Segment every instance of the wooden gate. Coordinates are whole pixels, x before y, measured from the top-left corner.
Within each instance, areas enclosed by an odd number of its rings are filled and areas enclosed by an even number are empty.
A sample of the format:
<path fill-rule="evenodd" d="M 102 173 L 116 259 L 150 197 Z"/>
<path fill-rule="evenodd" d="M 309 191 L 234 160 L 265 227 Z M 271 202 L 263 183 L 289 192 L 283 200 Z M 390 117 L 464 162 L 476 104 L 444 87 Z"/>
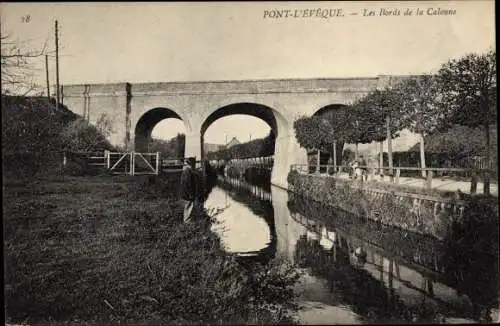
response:
<path fill-rule="evenodd" d="M 107 169 L 111 171 L 114 174 L 140 175 L 147 174 L 153 174 L 157 175 L 159 173 L 160 161 L 160 152 L 153 153 L 125 152 L 115 152 L 105 151 L 106 163 Z"/>

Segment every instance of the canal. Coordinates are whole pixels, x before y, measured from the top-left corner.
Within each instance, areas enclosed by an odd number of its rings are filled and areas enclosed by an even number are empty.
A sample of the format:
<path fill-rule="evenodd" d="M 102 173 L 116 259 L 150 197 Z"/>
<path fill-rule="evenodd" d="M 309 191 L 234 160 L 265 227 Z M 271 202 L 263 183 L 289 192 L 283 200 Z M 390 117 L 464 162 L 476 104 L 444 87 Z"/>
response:
<path fill-rule="evenodd" d="M 453 323 L 458 322 L 491 321 L 498 312 L 498 259 L 474 256 L 474 264 L 482 264 L 481 268 L 473 268 L 470 257 L 461 253 L 453 253 L 448 243 L 431 238 L 380 225 L 336 209 L 306 200 L 278 187 L 252 185 L 240 180 L 222 178 L 211 192 L 205 204 L 208 211 L 217 212 L 213 230 L 220 235 L 227 251 L 237 255 L 244 259 L 265 263 L 275 257 L 281 257 L 294 263 L 301 274 L 301 278 L 295 289 L 300 308 L 298 316 L 302 324 L 343 324 L 437 322 Z"/>

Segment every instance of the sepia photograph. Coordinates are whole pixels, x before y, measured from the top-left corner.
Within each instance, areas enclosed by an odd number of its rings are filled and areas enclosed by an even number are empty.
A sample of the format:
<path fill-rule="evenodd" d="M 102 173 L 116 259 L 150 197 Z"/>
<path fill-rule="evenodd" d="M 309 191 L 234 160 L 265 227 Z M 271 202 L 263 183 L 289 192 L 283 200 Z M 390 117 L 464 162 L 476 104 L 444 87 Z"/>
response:
<path fill-rule="evenodd" d="M 428 324 L 491 324 L 500 322 L 500 285 L 495 0 L 434 1 L 52 2 L 1 2 L 0 9 L 4 322 L 7 326 L 48 325 L 245 325 Z"/>

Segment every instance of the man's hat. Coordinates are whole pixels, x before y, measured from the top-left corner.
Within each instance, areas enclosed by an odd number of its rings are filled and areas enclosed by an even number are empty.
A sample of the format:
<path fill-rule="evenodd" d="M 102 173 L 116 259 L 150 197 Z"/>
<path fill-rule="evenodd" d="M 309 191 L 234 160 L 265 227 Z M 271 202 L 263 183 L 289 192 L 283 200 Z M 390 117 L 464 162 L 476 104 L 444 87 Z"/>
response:
<path fill-rule="evenodd" d="M 189 157 L 185 159 L 185 162 L 192 165 L 195 164 L 196 160 L 196 158 L 194 157 Z"/>

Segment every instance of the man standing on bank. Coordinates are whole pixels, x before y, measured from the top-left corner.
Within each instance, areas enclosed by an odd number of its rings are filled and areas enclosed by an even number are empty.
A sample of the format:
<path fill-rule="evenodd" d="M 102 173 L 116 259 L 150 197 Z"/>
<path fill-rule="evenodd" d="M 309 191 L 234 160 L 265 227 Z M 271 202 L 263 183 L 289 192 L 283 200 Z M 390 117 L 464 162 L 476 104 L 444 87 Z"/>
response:
<path fill-rule="evenodd" d="M 181 176 L 180 185 L 180 197 L 183 202 L 184 206 L 184 222 L 188 222 L 190 219 L 193 212 L 193 208 L 197 205 L 198 187 L 198 182 L 196 174 L 195 167 L 196 159 L 193 157 L 188 157 L 185 161 Z"/>

